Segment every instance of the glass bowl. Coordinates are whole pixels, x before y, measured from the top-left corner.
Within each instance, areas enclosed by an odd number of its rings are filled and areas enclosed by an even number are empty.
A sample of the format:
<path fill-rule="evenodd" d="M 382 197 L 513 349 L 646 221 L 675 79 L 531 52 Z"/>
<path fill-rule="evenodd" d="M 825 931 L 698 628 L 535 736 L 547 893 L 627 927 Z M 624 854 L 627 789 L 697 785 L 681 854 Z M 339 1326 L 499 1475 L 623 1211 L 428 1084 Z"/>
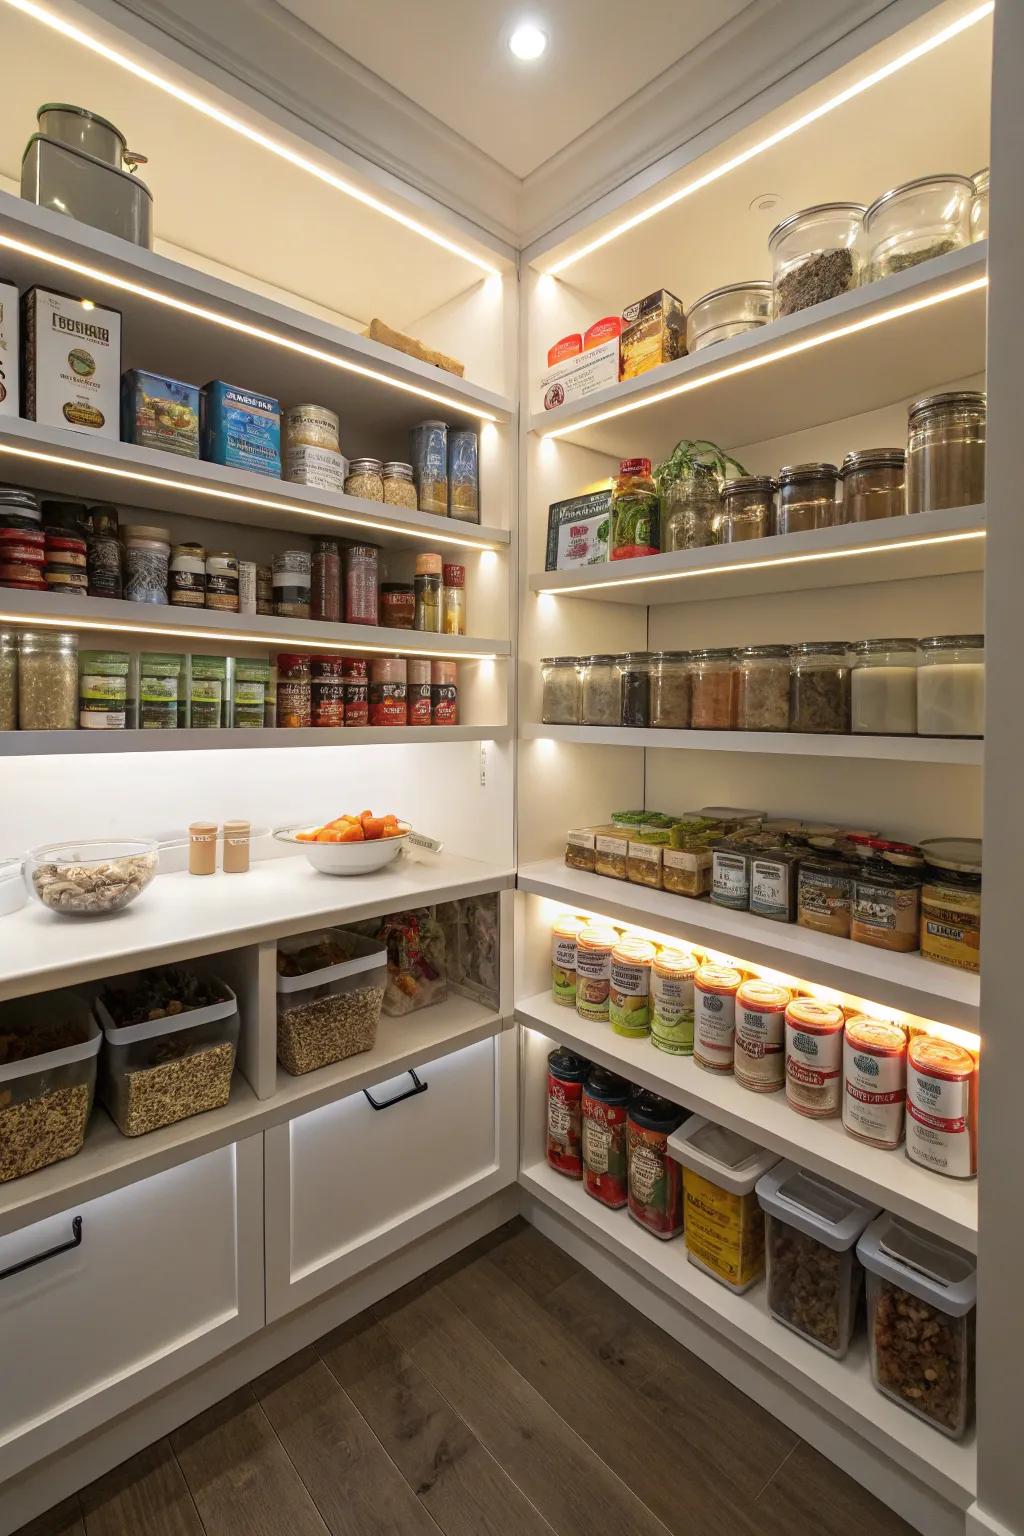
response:
<path fill-rule="evenodd" d="M 695 301 L 686 316 L 687 350 L 690 354 L 769 323 L 772 317 L 772 283 L 765 281 L 751 281 L 724 286 L 711 291 Z"/>
<path fill-rule="evenodd" d="M 920 263 L 966 246 L 971 242 L 971 214 L 976 185 L 971 177 L 952 173 L 919 178 L 894 188 L 875 200 L 866 211 L 863 227 L 865 242 L 869 250 L 870 278 L 877 281 Z"/>
<path fill-rule="evenodd" d="M 145 839 L 84 839 L 47 844 L 28 851 L 25 858 L 25 881 L 30 894 L 50 910 L 62 915 L 83 916 L 109 915 L 125 909 L 144 891 L 157 871 L 159 846 L 156 841 Z"/>

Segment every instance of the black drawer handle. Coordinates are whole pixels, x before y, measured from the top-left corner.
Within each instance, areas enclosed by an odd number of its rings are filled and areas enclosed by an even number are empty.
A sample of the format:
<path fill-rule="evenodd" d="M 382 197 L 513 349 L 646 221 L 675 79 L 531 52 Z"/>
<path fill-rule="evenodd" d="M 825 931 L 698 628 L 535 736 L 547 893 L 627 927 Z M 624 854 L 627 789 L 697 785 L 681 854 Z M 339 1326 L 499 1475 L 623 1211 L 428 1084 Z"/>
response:
<path fill-rule="evenodd" d="M 412 1087 L 392 1098 L 383 1102 L 376 1101 L 369 1090 L 364 1089 L 364 1094 L 371 1106 L 376 1111 L 386 1109 L 426 1091 L 429 1085 L 420 1079 L 414 1069 L 409 1069 L 408 1074 L 414 1083 Z"/>
<path fill-rule="evenodd" d="M 83 1234 L 83 1218 L 77 1214 L 72 1221 L 72 1237 L 69 1241 L 20 1262 L 0 1271 L 0 1281 L 4 1280 L 29 1269 L 56 1256 L 81 1246 Z"/>

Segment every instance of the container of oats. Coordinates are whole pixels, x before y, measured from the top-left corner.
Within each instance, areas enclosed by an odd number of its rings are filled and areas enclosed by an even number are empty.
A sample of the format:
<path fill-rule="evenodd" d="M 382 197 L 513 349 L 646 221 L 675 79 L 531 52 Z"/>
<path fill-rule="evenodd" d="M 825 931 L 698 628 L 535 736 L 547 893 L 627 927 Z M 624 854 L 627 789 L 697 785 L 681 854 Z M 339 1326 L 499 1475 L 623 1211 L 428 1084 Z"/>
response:
<path fill-rule="evenodd" d="M 374 1047 L 387 981 L 387 945 L 339 928 L 279 941 L 277 961 L 277 1058 L 291 1075 L 302 1075 Z"/>
<path fill-rule="evenodd" d="M 77 1154 L 82 1147 L 93 1098 L 101 1036 L 86 1001 L 69 991 L 53 991 L 39 997 L 11 1000 L 0 1005 L 0 1184 Z"/>

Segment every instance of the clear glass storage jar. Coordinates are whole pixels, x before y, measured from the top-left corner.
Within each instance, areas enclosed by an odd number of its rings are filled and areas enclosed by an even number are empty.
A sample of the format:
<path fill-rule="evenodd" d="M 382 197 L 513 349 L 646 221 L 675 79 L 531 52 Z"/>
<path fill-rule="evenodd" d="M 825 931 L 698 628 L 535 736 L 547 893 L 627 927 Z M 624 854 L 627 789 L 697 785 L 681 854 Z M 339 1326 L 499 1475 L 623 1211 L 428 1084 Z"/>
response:
<path fill-rule="evenodd" d="M 617 657 L 609 654 L 599 654 L 583 659 L 581 665 L 582 721 L 583 725 L 602 726 L 619 726 L 621 717 L 621 675 Z"/>
<path fill-rule="evenodd" d="M 779 494 L 775 531 L 780 535 L 802 532 L 832 526 L 835 516 L 835 499 L 839 470 L 834 464 L 822 462 L 783 466 L 778 475 Z"/>
<path fill-rule="evenodd" d="M 417 509 L 417 494 L 412 465 L 401 461 L 388 461 L 383 464 L 382 471 L 383 501 L 387 504 L 397 505 L 410 509 Z"/>
<path fill-rule="evenodd" d="M 650 725 L 650 685 L 651 653 L 643 652 L 623 653 L 619 660 L 621 679 L 621 699 L 620 722 L 623 726 L 645 728 Z"/>
<path fill-rule="evenodd" d="M 920 641 L 920 663 L 917 675 L 917 734 L 924 736 L 981 737 L 984 733 L 985 681 L 984 637 L 980 635 L 926 637 Z"/>
<path fill-rule="evenodd" d="M 707 547 L 715 544 L 717 536 L 716 528 L 721 506 L 718 476 L 702 474 L 689 474 L 672 481 L 664 489 L 662 496 L 661 523 L 662 552 L 668 552 Z"/>
<path fill-rule="evenodd" d="M 690 725 L 691 683 L 689 666 L 690 653 L 685 651 L 671 652 L 653 652 L 651 659 L 649 698 L 651 727 L 664 728 L 686 728 Z"/>
<path fill-rule="evenodd" d="M 910 406 L 908 416 L 908 442 L 906 466 L 907 510 L 911 513 L 980 504 L 985 496 L 986 396 L 983 392 L 965 390 L 942 392 L 920 398 Z"/>
<path fill-rule="evenodd" d="M 974 195 L 974 182 L 969 176 L 952 173 L 914 179 L 882 194 L 866 210 L 863 226 L 871 281 L 879 280 L 969 244 L 971 207 Z"/>
<path fill-rule="evenodd" d="M 795 732 L 815 734 L 822 733 L 842 734 L 850 731 L 850 681 L 849 648 L 846 642 L 812 641 L 799 644 L 792 649 L 790 688 L 790 729 Z"/>
<path fill-rule="evenodd" d="M 714 648 L 692 652 L 690 669 L 691 681 L 691 726 L 696 729 L 730 730 L 736 728 L 738 679 L 737 670 L 737 651 L 727 648 Z"/>
<path fill-rule="evenodd" d="M 344 485 L 345 494 L 375 501 L 383 502 L 384 496 L 383 464 L 381 460 L 363 456 L 350 461 Z"/>
<path fill-rule="evenodd" d="M 842 485 L 842 501 L 836 506 L 835 521 L 847 524 L 902 515 L 907 512 L 905 480 L 906 456 L 904 450 L 897 448 L 876 448 L 852 452 L 844 458 L 839 474 Z"/>
<path fill-rule="evenodd" d="M 0 631 L 0 731 L 15 730 L 18 724 L 18 635 L 11 631 Z"/>
<path fill-rule="evenodd" d="M 865 209 L 863 205 L 850 202 L 833 202 L 816 205 L 792 214 L 774 227 L 769 236 L 768 244 L 773 264 L 774 319 L 780 318 L 833 298 L 857 286 L 861 280 L 861 261 L 858 246 Z"/>
<path fill-rule="evenodd" d="M 51 631 L 23 631 L 20 636 L 18 670 L 18 724 L 22 730 L 69 730 L 78 727 L 78 639 L 74 633 Z"/>
<path fill-rule="evenodd" d="M 581 691 L 578 658 L 570 656 L 544 658 L 541 662 L 542 694 L 541 723 L 576 725 L 580 723 L 581 703 Z"/>
<path fill-rule="evenodd" d="M 717 543 L 727 544 L 769 536 L 774 532 L 774 496 L 777 484 L 771 476 L 749 475 L 727 482 L 721 493 L 720 510 L 716 521 Z"/>
<path fill-rule="evenodd" d="M 786 731 L 789 727 L 790 666 L 791 648 L 785 645 L 758 645 L 744 648 L 738 653 L 736 726 L 741 730 L 762 731 Z"/>
<path fill-rule="evenodd" d="M 686 349 L 689 354 L 765 325 L 772 319 L 772 284 L 765 281 L 752 281 L 732 284 L 714 289 L 696 300 L 686 314 Z"/>
<path fill-rule="evenodd" d="M 989 168 L 985 167 L 974 173 L 972 179 L 974 186 L 974 196 L 972 201 L 970 225 L 972 242 L 987 239 L 989 234 L 989 195 L 990 175 Z"/>
<path fill-rule="evenodd" d="M 918 645 L 916 640 L 883 638 L 863 641 L 853 647 L 853 661 L 850 679 L 851 707 L 851 729 L 854 734 L 913 735 L 917 732 L 917 693 Z"/>

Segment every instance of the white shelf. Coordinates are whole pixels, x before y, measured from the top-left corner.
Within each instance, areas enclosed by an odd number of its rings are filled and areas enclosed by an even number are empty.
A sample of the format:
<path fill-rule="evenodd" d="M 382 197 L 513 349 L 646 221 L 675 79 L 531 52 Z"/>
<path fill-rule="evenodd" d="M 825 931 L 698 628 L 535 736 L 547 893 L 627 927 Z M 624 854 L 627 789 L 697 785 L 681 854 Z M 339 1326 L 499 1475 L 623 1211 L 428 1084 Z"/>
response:
<path fill-rule="evenodd" d="M 973 739 L 809 734 L 792 733 L 657 729 L 554 725 L 531 722 L 520 725 L 520 736 L 529 739 L 548 739 L 579 744 L 666 749 L 880 760 L 925 764 L 981 765 L 983 758 L 983 741 Z"/>
<path fill-rule="evenodd" d="M 134 730 L 0 731 L 0 758 L 46 755 L 95 755 L 176 751 L 354 747 L 385 745 L 403 747 L 415 744 L 485 741 L 506 742 L 512 737 L 510 726 L 459 725 L 431 727 L 379 728 L 224 729 Z"/>
<path fill-rule="evenodd" d="M 350 878 L 332 877 L 314 870 L 303 855 L 258 860 L 246 874 L 196 878 L 184 873 L 159 875 L 131 907 L 112 917 L 83 920 L 52 913 L 33 899 L 21 910 L 0 919 L 0 998 L 15 997 L 125 972 L 148 963 L 170 963 L 300 933 L 323 923 L 352 922 L 381 914 L 506 888 L 514 883 L 514 871 L 445 853 L 414 859 L 403 854 L 383 870 Z"/>
<path fill-rule="evenodd" d="M 760 1094 L 742 1088 L 733 1076 L 702 1071 L 690 1057 L 670 1055 L 654 1047 L 648 1039 L 628 1039 L 615 1034 L 608 1025 L 583 1020 L 575 1010 L 556 1003 L 548 992 L 518 1002 L 515 1012 L 517 1021 L 640 1085 L 732 1129 L 971 1252 L 977 1252 L 978 1204 L 977 1181 L 949 1179 L 910 1162 L 902 1149 L 887 1151 L 863 1144 L 846 1133 L 840 1119 L 816 1120 L 798 1114 L 788 1106 L 784 1093 Z"/>
<path fill-rule="evenodd" d="M 40 490 L 121 503 L 234 524 L 343 536 L 371 535 L 375 543 L 389 547 L 435 542 L 471 550 L 506 547 L 511 539 L 507 529 L 469 523 L 293 483 L 254 473 L 24 419 L 0 417 L 0 478 Z"/>
<path fill-rule="evenodd" d="M 976 1448 L 974 1438 L 953 1442 L 882 1395 L 872 1385 L 864 1340 L 857 1341 L 845 1360 L 835 1360 L 770 1318 L 762 1285 L 739 1297 L 688 1262 L 683 1240 L 660 1241 L 633 1222 L 625 1211 L 612 1211 L 585 1194 L 581 1183 L 559 1174 L 542 1161 L 521 1168 L 519 1179 L 524 1189 L 689 1312 L 788 1383 L 955 1506 L 963 1510 L 973 1501 L 976 1484 Z"/>
<path fill-rule="evenodd" d="M 596 392 L 582 401 L 530 416 L 530 429 L 620 458 L 641 455 L 661 460 L 681 436 L 703 437 L 728 446 L 764 441 L 831 420 L 857 415 L 934 387 L 936 381 L 966 377 L 985 368 L 987 242 L 978 242 L 682 359 Z M 937 305 L 941 296 L 967 290 Z"/>
<path fill-rule="evenodd" d="M 224 1108 L 199 1115 L 137 1138 L 123 1136 L 102 1108 L 94 1109 L 82 1151 L 76 1156 L 0 1186 L 0 1236 L 157 1173 L 315 1109 L 498 1033 L 504 1026 L 498 1014 L 466 998 L 452 995 L 445 1002 L 403 1018 L 382 1017 L 374 1049 L 296 1078 L 279 1069 L 277 1090 L 270 1099 L 258 1100 L 246 1081 L 236 1071 L 230 1101 Z"/>
<path fill-rule="evenodd" d="M 981 570 L 984 565 L 985 506 L 977 505 L 755 540 L 531 575 L 528 583 L 534 592 L 606 602 L 647 606 L 853 585 L 864 585 Z"/>
<path fill-rule="evenodd" d="M 698 900 L 568 868 L 554 859 L 520 866 L 516 884 L 523 891 L 727 953 L 752 964 L 768 967 L 816 984 L 922 1018 L 979 1031 L 980 978 L 911 954 L 897 954 L 793 925 L 779 923 Z"/>

